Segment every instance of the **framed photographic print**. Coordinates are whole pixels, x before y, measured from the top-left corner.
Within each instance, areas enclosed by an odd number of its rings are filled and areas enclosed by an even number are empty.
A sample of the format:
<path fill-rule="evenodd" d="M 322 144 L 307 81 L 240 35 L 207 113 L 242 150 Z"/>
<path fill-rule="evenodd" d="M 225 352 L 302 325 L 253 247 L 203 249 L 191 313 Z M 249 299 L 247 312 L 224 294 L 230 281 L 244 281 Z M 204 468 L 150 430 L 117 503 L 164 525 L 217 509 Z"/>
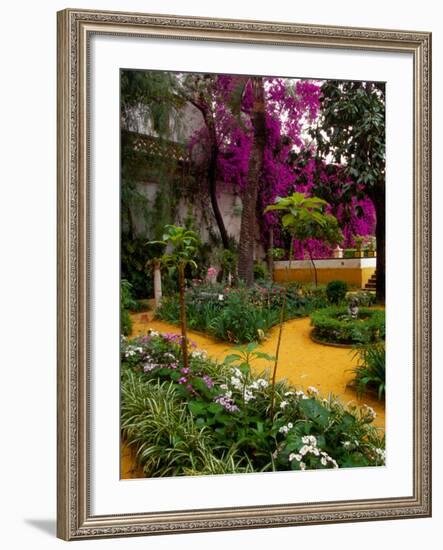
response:
<path fill-rule="evenodd" d="M 68 9 L 58 13 L 58 534 L 63 540 L 421 517 L 431 515 L 430 194 L 430 104 L 431 36 L 427 32 L 336 27 Z"/>

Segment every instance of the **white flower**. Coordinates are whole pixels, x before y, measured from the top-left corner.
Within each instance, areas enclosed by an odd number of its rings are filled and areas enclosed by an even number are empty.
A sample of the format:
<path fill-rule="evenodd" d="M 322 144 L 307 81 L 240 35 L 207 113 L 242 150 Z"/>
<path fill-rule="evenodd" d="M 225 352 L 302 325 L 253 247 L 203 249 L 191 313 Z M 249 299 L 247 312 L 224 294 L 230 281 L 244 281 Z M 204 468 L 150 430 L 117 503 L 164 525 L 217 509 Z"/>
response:
<path fill-rule="evenodd" d="M 224 299 L 224 295 L 222 294 L 218 294 L 218 299 L 219 301 L 223 301 Z"/>
<path fill-rule="evenodd" d="M 284 394 L 285 397 L 291 396 L 296 394 L 295 393 L 291 391 L 289 391 L 285 393 Z"/>
<path fill-rule="evenodd" d="M 307 389 L 307 393 L 313 395 L 318 395 L 319 392 L 318 389 L 312 386 L 309 386 Z"/>
<path fill-rule="evenodd" d="M 201 359 L 205 359 L 207 358 L 207 354 L 206 350 L 196 350 L 192 352 L 191 355 L 194 358 Z"/>
<path fill-rule="evenodd" d="M 243 376 L 242 372 L 236 367 L 235 366 L 232 370 L 235 376 L 239 378 L 242 378 Z"/>
<path fill-rule="evenodd" d="M 295 454 L 294 456 L 295 460 L 297 460 L 299 463 L 302 459 L 302 456 L 299 454 Z"/>
<path fill-rule="evenodd" d="M 280 408 L 283 409 L 289 404 L 288 401 L 282 401 L 280 404 Z"/>
<path fill-rule="evenodd" d="M 257 379 L 256 383 L 261 387 L 264 388 L 268 387 L 269 383 L 264 379 L 260 379 L 262 378 L 258 379 Z"/>
<path fill-rule="evenodd" d="M 299 453 L 303 456 L 309 453 L 311 448 L 310 446 L 306 445 L 304 445 L 299 451 Z"/>
<path fill-rule="evenodd" d="M 292 453 L 289 456 L 289 460 L 291 463 L 294 459 L 299 462 L 301 461 L 302 457 L 300 454 Z"/>
<path fill-rule="evenodd" d="M 281 427 L 280 426 L 279 432 L 285 434 L 286 434 L 290 431 L 289 430 L 293 428 L 293 425 L 290 421 L 288 424 Z"/>
<path fill-rule="evenodd" d="M 310 435 L 308 436 L 303 436 L 302 439 L 302 443 L 307 444 L 311 444 L 309 445 L 316 446 L 317 444 L 317 440 L 315 436 Z"/>
<path fill-rule="evenodd" d="M 255 397 L 252 392 L 247 389 L 245 389 L 244 395 L 244 399 L 246 403 L 253 399 L 255 399 Z"/>
<path fill-rule="evenodd" d="M 385 462 L 386 454 L 385 450 L 380 448 L 376 448 L 375 451 L 375 452 L 382 461 Z"/>
<path fill-rule="evenodd" d="M 305 470 L 306 468 L 306 464 L 304 462 L 300 462 L 300 468 L 301 470 Z"/>
<path fill-rule="evenodd" d="M 323 466 L 326 466 L 328 461 L 327 460 L 325 457 L 322 457 L 320 461 Z"/>
<path fill-rule="evenodd" d="M 347 449 L 351 447 L 351 442 L 349 441 L 344 441 L 342 444 L 345 449 Z"/>
<path fill-rule="evenodd" d="M 152 337 L 156 337 L 160 336 L 160 333 L 157 331 L 150 329 L 148 329 L 148 334 Z"/>
<path fill-rule="evenodd" d="M 228 388 L 227 384 L 221 384 L 220 387 L 221 389 L 225 390 L 229 389 Z"/>

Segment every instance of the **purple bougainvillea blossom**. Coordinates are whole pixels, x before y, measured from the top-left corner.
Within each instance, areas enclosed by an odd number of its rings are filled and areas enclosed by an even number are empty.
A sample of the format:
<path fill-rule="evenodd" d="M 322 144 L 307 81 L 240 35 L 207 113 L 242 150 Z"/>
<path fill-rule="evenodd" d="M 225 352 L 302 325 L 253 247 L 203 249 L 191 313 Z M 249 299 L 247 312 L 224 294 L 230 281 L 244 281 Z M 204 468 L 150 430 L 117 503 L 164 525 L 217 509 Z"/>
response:
<path fill-rule="evenodd" d="M 306 128 L 317 119 L 320 107 L 321 91 L 321 82 L 314 81 L 264 77 L 266 139 L 261 178 L 259 184 L 258 217 L 261 242 L 267 247 L 271 228 L 274 234 L 274 246 L 286 246 L 278 215 L 274 212 L 262 214 L 266 206 L 275 202 L 276 197 L 285 196 L 295 191 L 311 195 L 316 194 L 319 186 L 331 191 L 331 197 L 329 211 L 338 219 L 344 235 L 343 247 L 354 246 L 354 236 L 373 234 L 375 226 L 375 209 L 369 198 L 360 197 L 358 184 L 343 176 L 342 167 L 328 164 L 315 158 L 314 146 L 306 137 Z M 221 187 L 236 191 L 241 195 L 247 184 L 252 138 L 252 124 L 250 116 L 253 104 L 252 86 L 247 78 L 233 75 L 220 75 L 208 81 L 206 92 L 206 108 L 210 111 L 213 120 L 218 151 L 217 160 L 217 178 Z M 309 251 L 315 257 L 329 257 L 331 249 L 322 242 L 311 239 L 304 243 L 295 242 L 294 255 L 297 259 L 304 258 Z M 188 143 L 191 154 L 198 150 L 205 153 L 209 142 L 207 126 L 195 130 Z M 342 191 L 346 186 L 355 186 L 355 194 L 350 201 L 341 201 Z M 241 87 L 242 91 L 240 106 L 237 113 L 232 107 L 232 97 Z"/>

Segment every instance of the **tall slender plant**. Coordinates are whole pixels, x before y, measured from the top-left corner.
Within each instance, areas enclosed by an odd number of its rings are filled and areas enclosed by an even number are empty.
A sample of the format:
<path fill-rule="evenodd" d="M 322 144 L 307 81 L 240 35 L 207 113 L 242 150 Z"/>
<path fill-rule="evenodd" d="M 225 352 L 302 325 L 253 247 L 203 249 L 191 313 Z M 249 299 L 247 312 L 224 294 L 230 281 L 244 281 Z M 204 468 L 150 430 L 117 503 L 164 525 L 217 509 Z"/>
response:
<path fill-rule="evenodd" d="M 342 242 L 343 236 L 336 218 L 323 210 L 327 205 L 326 201 L 317 197 L 307 197 L 303 193 L 295 192 L 287 197 L 276 197 L 275 204 L 267 206 L 264 212 L 277 211 L 282 213 L 282 225 L 289 233 L 291 238 L 290 243 L 288 274 L 292 266 L 292 260 L 294 252 L 294 239 L 303 242 L 313 238 L 320 239 L 332 245 Z M 271 405 L 270 409 L 272 417 L 274 412 L 275 384 L 282 336 L 286 313 L 287 291 L 284 291 L 280 315 L 279 329 L 272 380 Z M 315 275 L 315 283 L 317 286 L 317 274 L 311 253 L 309 254 L 314 267 Z"/>
<path fill-rule="evenodd" d="M 172 225 L 165 225 L 165 232 L 161 241 L 151 241 L 151 244 L 163 244 L 166 248 L 161 260 L 164 265 L 168 267 L 171 272 L 177 270 L 178 274 L 180 321 L 182 338 L 181 343 L 184 369 L 189 367 L 188 348 L 187 327 L 185 297 L 185 269 L 187 265 L 197 267 L 194 257 L 197 250 L 199 239 L 196 233 L 183 227 Z"/>

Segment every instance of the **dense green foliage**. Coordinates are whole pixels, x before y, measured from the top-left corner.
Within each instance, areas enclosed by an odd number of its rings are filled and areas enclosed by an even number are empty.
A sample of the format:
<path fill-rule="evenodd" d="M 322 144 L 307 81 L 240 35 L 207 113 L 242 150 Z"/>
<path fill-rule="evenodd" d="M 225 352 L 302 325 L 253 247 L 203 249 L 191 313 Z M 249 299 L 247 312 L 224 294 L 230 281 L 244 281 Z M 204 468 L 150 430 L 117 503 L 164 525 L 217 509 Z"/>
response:
<path fill-rule="evenodd" d="M 186 306 L 188 327 L 195 330 L 202 331 L 227 342 L 242 343 L 260 340 L 272 326 L 278 324 L 280 316 L 280 311 L 285 291 L 285 287 L 275 284 L 262 282 L 249 288 L 242 287 L 236 288 L 224 288 L 220 285 L 200 285 L 190 288 L 186 294 Z M 286 318 L 294 318 L 308 315 L 313 310 L 327 305 L 324 287 L 304 287 L 294 284 L 287 287 L 286 310 Z M 179 323 L 179 308 L 178 295 L 163 298 L 161 306 L 156 310 L 156 316 L 163 320 L 174 323 Z"/>
<path fill-rule="evenodd" d="M 358 363 L 354 370 L 355 374 L 355 381 L 357 393 L 361 395 L 368 391 L 374 392 L 380 400 L 385 394 L 386 377 L 385 352 L 385 343 L 378 343 L 361 347 L 357 349 L 356 354 L 358 358 Z"/>
<path fill-rule="evenodd" d="M 352 291 L 348 291 L 346 295 L 346 301 L 354 301 L 358 306 L 363 307 L 368 307 L 374 305 L 376 302 L 376 296 L 374 292 L 363 290 L 354 290 Z"/>
<path fill-rule="evenodd" d="M 120 315 L 121 333 L 126 336 L 130 334 L 132 329 L 132 323 L 129 312 L 135 310 L 138 305 L 132 294 L 132 285 L 126 280 L 122 278 L 120 288 Z"/>
<path fill-rule="evenodd" d="M 357 344 L 365 344 L 379 341 L 385 338 L 385 310 L 365 308 L 359 308 L 358 319 L 353 319 L 346 307 L 333 306 L 316 311 L 311 314 L 311 323 L 314 327 L 313 334 L 314 338 L 324 342 L 350 345 Z"/>
<path fill-rule="evenodd" d="M 343 164 L 345 173 L 358 183 L 361 194 L 367 196 L 373 201 L 376 211 L 377 267 L 377 298 L 383 302 L 385 295 L 385 84 L 377 82 L 359 82 L 326 80 L 322 86 L 322 94 L 320 102 L 320 114 L 317 125 L 311 132 L 317 143 L 317 153 L 320 157 L 331 156 L 337 164 Z M 344 203 L 350 203 L 357 190 L 349 186 L 339 199 Z"/>
<path fill-rule="evenodd" d="M 370 407 L 346 407 L 333 397 L 322 399 L 315 388 L 310 387 L 305 392 L 290 386 L 285 382 L 278 382 L 275 390 L 276 414 L 269 416 L 271 386 L 266 372 L 258 375 L 250 368 L 256 358 L 273 359 L 258 351 L 256 343 L 238 349 L 220 364 L 208 359 L 204 351 L 190 347 L 190 366 L 185 369 L 181 360 L 181 339 L 179 335 L 151 333 L 130 341 L 122 339 L 122 397 L 121 404 L 122 432 L 129 445 L 136 446 L 138 461 L 149 477 L 289 470 L 320 469 L 384 465 L 384 441 L 372 424 L 375 414 Z"/>
<path fill-rule="evenodd" d="M 340 280 L 333 280 L 328 283 L 326 287 L 326 294 L 328 299 L 331 304 L 337 305 L 342 302 L 345 298 L 348 288 L 347 282 Z"/>

